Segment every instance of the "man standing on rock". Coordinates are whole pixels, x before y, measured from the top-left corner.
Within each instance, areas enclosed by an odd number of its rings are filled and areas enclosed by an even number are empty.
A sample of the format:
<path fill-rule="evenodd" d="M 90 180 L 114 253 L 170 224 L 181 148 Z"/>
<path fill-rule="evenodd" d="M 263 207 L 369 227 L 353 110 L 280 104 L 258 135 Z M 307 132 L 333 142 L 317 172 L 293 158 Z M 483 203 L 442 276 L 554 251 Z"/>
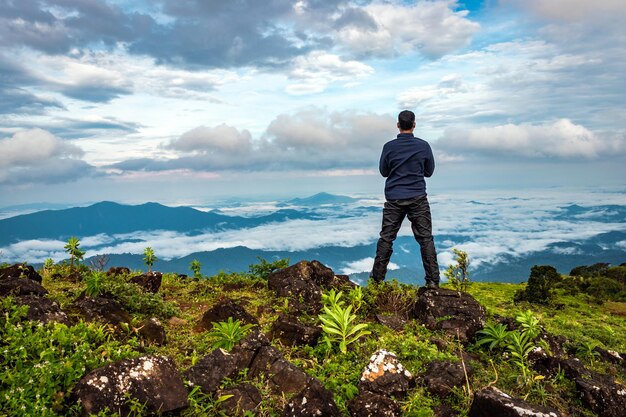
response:
<path fill-rule="evenodd" d="M 405 216 L 409 219 L 414 236 L 420 247 L 427 288 L 438 288 L 440 277 L 435 247 L 432 234 L 432 224 L 429 204 L 427 199 L 425 177 L 431 177 L 434 171 L 435 163 L 430 145 L 425 141 L 412 135 L 416 126 L 414 112 L 405 110 L 399 113 L 397 126 L 399 130 L 397 138 L 386 143 L 383 148 L 379 168 L 382 176 L 386 177 L 385 192 L 386 201 L 384 205 L 382 227 L 377 245 L 375 261 L 370 276 L 376 283 L 385 280 L 388 265 L 393 251 L 392 247 Z"/>

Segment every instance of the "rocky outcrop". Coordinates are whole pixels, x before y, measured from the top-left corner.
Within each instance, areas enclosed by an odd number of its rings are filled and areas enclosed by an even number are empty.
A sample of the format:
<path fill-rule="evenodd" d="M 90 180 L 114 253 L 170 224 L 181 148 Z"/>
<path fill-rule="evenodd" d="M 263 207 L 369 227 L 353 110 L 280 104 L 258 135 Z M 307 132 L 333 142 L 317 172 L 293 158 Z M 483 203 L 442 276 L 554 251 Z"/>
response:
<path fill-rule="evenodd" d="M 26 278 L 22 278 L 10 276 L 8 277 L 0 278 L 0 297 L 13 296 L 23 296 L 32 295 L 41 297 L 49 293 L 48 291 L 36 281 Z"/>
<path fill-rule="evenodd" d="M 341 417 L 342 415 L 334 401 L 332 392 L 324 388 L 319 381 L 314 380 L 309 384 L 300 392 L 291 399 L 285 408 L 283 413 L 283 417 L 314 417 L 318 416 L 331 417 Z"/>
<path fill-rule="evenodd" d="M 166 344 L 167 340 L 165 329 L 164 327 L 158 319 L 154 317 L 144 320 L 140 325 L 138 331 L 142 339 L 149 344 L 153 344 L 158 346 L 162 346 Z"/>
<path fill-rule="evenodd" d="M 348 289 L 354 286 L 346 276 L 335 276 L 334 272 L 329 268 L 317 261 L 302 261 L 288 267 L 274 272 L 268 276 L 268 287 L 276 292 L 278 296 L 289 298 L 289 306 L 296 312 L 302 312 L 317 313 L 322 309 L 321 298 L 322 290 L 325 289 L 335 288 L 339 290 L 344 289 Z"/>
<path fill-rule="evenodd" d="M 494 387 L 490 387 L 476 392 L 469 412 L 468 417 L 558 417 L 562 415 L 557 411 L 550 408 L 540 406 L 532 405 L 520 399 L 514 398 Z"/>
<path fill-rule="evenodd" d="M 431 330 L 440 330 L 460 339 L 464 344 L 474 339 L 476 332 L 483 328 L 485 324 L 485 310 L 470 294 L 441 288 L 434 289 L 420 288 L 417 301 L 412 316 Z"/>
<path fill-rule="evenodd" d="M 71 323 L 66 313 L 61 310 L 58 303 L 49 299 L 35 295 L 18 296 L 15 300 L 16 304 L 21 305 L 25 305 L 29 307 L 26 318 L 32 321 L 38 321 L 42 323 L 58 322 L 69 326 Z"/>
<path fill-rule="evenodd" d="M 263 399 L 258 389 L 251 384 L 247 383 L 243 383 L 229 389 L 221 390 L 219 393 L 220 396 L 231 396 L 220 403 L 220 408 L 226 415 L 236 417 L 243 417 L 246 413 L 251 414 L 258 415 L 257 408 Z"/>
<path fill-rule="evenodd" d="M 443 398 L 447 397 L 452 392 L 455 387 L 463 387 L 466 383 L 465 371 L 461 362 L 433 361 L 428 365 L 426 370 L 421 376 L 423 384 L 431 393 Z M 465 369 L 468 374 L 468 378 L 472 375 L 472 369 L 466 365 Z"/>
<path fill-rule="evenodd" d="M 203 357 L 193 366 L 184 372 L 185 379 L 189 381 L 191 386 L 200 386 L 203 393 L 210 394 L 215 393 L 219 388 L 221 381 L 225 378 L 231 378 L 236 376 L 240 369 L 245 369 L 240 368 L 236 356 L 222 349 L 217 349 Z"/>
<path fill-rule="evenodd" d="M 120 303 L 112 299 L 101 297 L 90 297 L 83 294 L 67 308 L 69 312 L 82 316 L 87 321 L 98 321 L 111 324 L 116 326 L 120 323 L 131 323 L 131 316 L 126 312 Z"/>
<path fill-rule="evenodd" d="M 110 267 L 106 274 L 109 276 L 128 275 L 131 273 L 130 268 L 126 267 Z"/>
<path fill-rule="evenodd" d="M 129 281 L 143 288 L 146 292 L 157 293 L 160 288 L 162 281 L 162 272 L 150 272 L 137 276 L 132 277 Z"/>
<path fill-rule="evenodd" d="M 392 396 L 401 397 L 405 395 L 410 387 L 414 385 L 414 378 L 410 372 L 403 367 L 394 354 L 385 350 L 378 350 L 372 355 L 368 364 L 362 374 L 359 386 L 361 392 L 367 391 L 387 396 Z"/>
<path fill-rule="evenodd" d="M 400 330 L 404 329 L 404 327 L 409 321 L 405 319 L 405 318 L 398 314 L 392 314 L 394 315 L 386 314 L 379 313 L 374 315 L 375 317 L 378 323 L 379 323 L 394 330 Z"/>
<path fill-rule="evenodd" d="M 281 314 L 273 324 L 271 329 L 270 336 L 273 339 L 278 339 L 284 344 L 290 346 L 307 345 L 314 346 L 317 342 L 323 330 L 318 326 L 312 326 L 301 323 L 297 316 Z"/>
<path fill-rule="evenodd" d="M 250 366 L 248 375 L 253 378 L 257 378 L 263 375 L 268 382 L 271 389 L 277 393 L 297 393 L 301 391 L 315 379 L 301 369 L 287 361 L 279 350 L 272 346 L 264 346 L 259 349 Z"/>
<path fill-rule="evenodd" d="M 123 416 L 129 415 L 131 411 L 129 403 L 129 397 L 144 405 L 148 413 L 159 414 L 180 410 L 188 406 L 187 392 L 173 361 L 169 358 L 157 356 L 145 356 L 135 359 L 125 360 L 113 363 L 93 371 L 81 379 L 74 389 L 73 396 L 81 403 L 84 417 L 98 413 L 108 408 L 110 412 L 115 412 Z"/>
<path fill-rule="evenodd" d="M 245 324 L 258 324 L 258 320 L 250 314 L 241 306 L 228 297 L 222 297 L 217 303 L 203 314 L 203 316 L 197 326 L 197 330 L 209 330 L 213 328 L 213 323 L 220 322 L 226 322 L 230 316 L 234 320 L 239 320 Z"/>
<path fill-rule="evenodd" d="M 15 264 L 8 267 L 0 268 L 0 282 L 4 279 L 13 278 L 26 278 L 36 282 L 40 284 L 42 283 L 42 277 L 32 266 L 23 264 Z"/>
<path fill-rule="evenodd" d="M 348 402 L 347 406 L 351 416 L 356 417 L 402 417 L 401 407 L 392 399 L 386 396 L 366 391 L 362 391 L 358 395 Z"/>

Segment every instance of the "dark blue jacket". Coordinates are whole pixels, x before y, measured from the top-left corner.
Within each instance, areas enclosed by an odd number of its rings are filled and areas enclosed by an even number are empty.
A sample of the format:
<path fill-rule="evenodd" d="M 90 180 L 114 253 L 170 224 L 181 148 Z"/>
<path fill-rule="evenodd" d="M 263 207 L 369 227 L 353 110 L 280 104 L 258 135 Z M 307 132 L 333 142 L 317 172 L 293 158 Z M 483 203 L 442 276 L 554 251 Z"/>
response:
<path fill-rule="evenodd" d="M 400 133 L 397 138 L 386 143 L 382 151 L 379 168 L 382 176 L 387 178 L 385 186 L 385 196 L 387 200 L 396 200 L 409 199 L 426 194 L 426 188 L 425 177 L 429 177 L 434 173 L 435 163 L 431 148 L 427 142 L 409 133 Z"/>

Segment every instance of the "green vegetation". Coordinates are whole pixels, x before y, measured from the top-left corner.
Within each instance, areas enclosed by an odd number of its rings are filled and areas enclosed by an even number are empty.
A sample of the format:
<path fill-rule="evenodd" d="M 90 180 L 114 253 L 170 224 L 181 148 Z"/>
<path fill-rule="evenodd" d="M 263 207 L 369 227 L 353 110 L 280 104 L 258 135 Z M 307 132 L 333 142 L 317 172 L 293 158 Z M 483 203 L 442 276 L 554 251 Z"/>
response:
<path fill-rule="evenodd" d="M 79 239 L 76 237 L 70 237 L 67 243 L 64 247 L 65 251 L 70 255 L 70 268 L 73 269 L 74 267 L 74 261 L 76 261 L 77 265 L 79 261 L 82 260 L 85 253 L 84 251 L 81 251 L 79 247 L 80 245 Z"/>
<path fill-rule="evenodd" d="M 190 269 L 193 273 L 195 278 L 202 278 L 201 269 L 201 263 L 197 260 L 195 259 L 190 262 Z"/>
<path fill-rule="evenodd" d="M 261 257 L 257 257 L 260 263 L 256 264 L 249 265 L 249 274 L 262 279 L 266 279 L 271 273 L 283 268 L 289 266 L 289 259 L 281 259 L 271 262 L 269 262 Z"/>
<path fill-rule="evenodd" d="M 469 265 L 470 265 L 469 256 L 466 252 L 455 248 L 452 249 L 454 256 L 454 263 L 449 265 L 447 270 L 444 271 L 444 275 L 448 280 L 449 284 L 456 290 L 466 292 L 470 282 Z"/>
<path fill-rule="evenodd" d="M 490 384 L 533 403 L 553 407 L 568 415 L 595 415 L 582 407 L 573 383 L 561 373 L 543 378 L 528 367 L 528 352 L 541 344 L 540 330 L 567 338 L 564 348 L 595 371 L 612 374 L 619 383 L 626 384 L 626 374 L 623 369 L 606 363 L 598 357 L 597 347 L 626 352 L 626 302 L 608 300 L 599 304 L 594 294 L 579 289 L 574 293 L 568 282 L 594 280 L 594 276 L 559 276 L 549 289 L 550 302 L 539 304 L 524 300 L 514 301 L 516 291 L 527 289 L 530 284 L 473 283 L 466 289 L 487 309 L 488 323 L 476 343 L 461 347 L 456 338 L 437 331 L 431 331 L 412 319 L 396 330 L 379 324 L 374 315 L 394 315 L 407 319 L 415 303 L 418 288 L 392 280 L 347 291 L 324 292 L 322 316 L 301 314 L 301 322 L 323 326 L 323 336 L 316 346 L 285 346 L 277 340 L 271 341 L 288 360 L 319 380 L 334 393 L 334 398 L 343 415 L 349 416 L 346 403 L 357 395 L 361 374 L 374 351 L 383 348 L 394 352 L 402 364 L 414 375 L 420 375 L 432 360 L 459 361 L 458 352 L 462 349 L 478 357 L 480 361 L 464 359 L 475 370 L 466 387 L 456 389 L 450 397 L 442 399 L 420 386 L 410 389 L 406 397 L 397 399 L 405 416 L 433 416 L 433 408 L 444 403 L 467 417 L 472 393 Z M 259 320 L 259 329 L 267 334 L 281 311 L 289 311 L 287 299 L 276 296 L 267 286 L 267 277 L 280 262 L 261 261 L 244 274 L 222 273 L 199 280 L 182 279 L 175 274 L 164 274 L 158 294 L 149 293 L 129 281 L 136 271 L 127 276 L 108 276 L 80 264 L 84 279 L 77 282 L 70 279 L 70 264 L 47 265 L 42 284 L 51 292 L 48 297 L 67 307 L 83 292 L 117 299 L 131 315 L 131 323 L 116 329 L 109 326 L 79 322 L 69 327 L 62 324 L 41 324 L 25 321 L 26 307 L 19 307 L 11 297 L 1 300 L 0 312 L 0 415 L 79 416 L 80 406 L 68 400 L 74 385 L 88 372 L 112 361 L 149 354 L 170 356 L 181 370 L 187 369 L 216 347 L 231 348 L 251 327 L 232 320 L 214 325 L 213 330 L 198 332 L 197 326 L 205 312 L 224 296 L 231 298 Z M 228 388 L 240 382 L 250 382 L 261 391 L 263 400 L 259 408 L 260 416 L 280 416 L 288 397 L 272 393 L 266 380 L 250 378 L 244 373 L 232 380 L 224 380 L 221 388 Z M 189 387 L 190 407 L 181 414 L 185 416 L 221 415 L 220 404 L 227 398 L 202 394 L 196 387 Z M 145 345 L 134 329 L 141 320 L 152 316 L 161 318 L 167 334 L 167 345 Z M 141 405 L 128 398 L 136 415 L 146 415 Z M 515 319 L 515 331 L 502 324 L 502 317 Z M 101 412 L 102 417 L 114 414 Z"/>
<path fill-rule="evenodd" d="M 144 251 L 144 259 L 143 257 L 144 262 L 148 268 L 148 272 L 151 272 L 153 264 L 157 259 L 153 250 L 151 247 L 147 247 Z"/>
<path fill-rule="evenodd" d="M 212 345 L 213 349 L 221 348 L 230 351 L 238 342 L 242 340 L 245 336 L 254 326 L 250 324 L 242 325 L 241 320 L 233 320 L 230 316 L 226 322 L 221 322 L 213 323 L 213 327 L 208 335 L 216 339 Z"/>

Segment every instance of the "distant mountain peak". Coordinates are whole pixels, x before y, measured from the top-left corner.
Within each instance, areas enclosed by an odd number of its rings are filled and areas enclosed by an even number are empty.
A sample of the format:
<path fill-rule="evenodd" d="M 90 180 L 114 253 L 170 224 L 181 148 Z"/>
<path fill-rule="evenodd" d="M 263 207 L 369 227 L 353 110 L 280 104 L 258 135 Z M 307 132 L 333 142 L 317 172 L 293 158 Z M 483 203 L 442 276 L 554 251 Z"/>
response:
<path fill-rule="evenodd" d="M 321 192 L 314 195 L 308 197 L 302 198 L 295 198 L 288 201 L 287 203 L 297 205 L 311 205 L 334 204 L 346 204 L 351 203 L 357 201 L 357 199 L 348 196 L 336 195 L 325 192 Z"/>

